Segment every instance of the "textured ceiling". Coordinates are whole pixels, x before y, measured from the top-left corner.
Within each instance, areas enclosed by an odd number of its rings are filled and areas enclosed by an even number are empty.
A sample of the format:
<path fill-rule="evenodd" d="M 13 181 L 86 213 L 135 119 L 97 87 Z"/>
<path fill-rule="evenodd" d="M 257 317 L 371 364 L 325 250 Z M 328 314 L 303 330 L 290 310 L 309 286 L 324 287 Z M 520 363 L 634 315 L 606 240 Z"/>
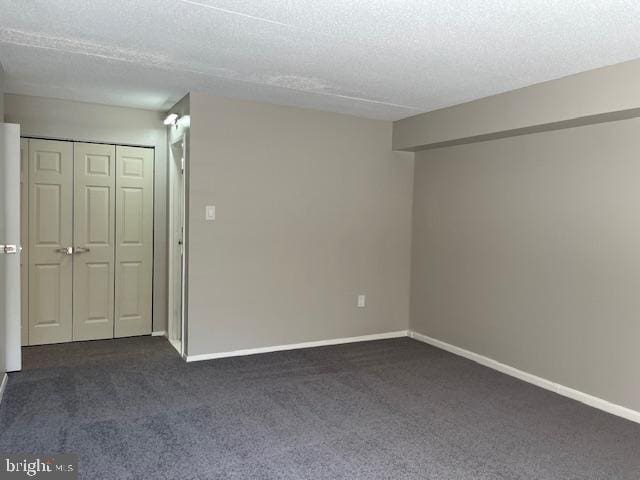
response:
<path fill-rule="evenodd" d="M 7 92 L 155 109 L 167 108 L 188 91 L 203 91 L 211 94 L 316 108 L 374 118 L 397 119 L 579 72 L 640 57 L 640 0 L 129 0 L 0 0 L 0 59 L 7 73 Z"/>

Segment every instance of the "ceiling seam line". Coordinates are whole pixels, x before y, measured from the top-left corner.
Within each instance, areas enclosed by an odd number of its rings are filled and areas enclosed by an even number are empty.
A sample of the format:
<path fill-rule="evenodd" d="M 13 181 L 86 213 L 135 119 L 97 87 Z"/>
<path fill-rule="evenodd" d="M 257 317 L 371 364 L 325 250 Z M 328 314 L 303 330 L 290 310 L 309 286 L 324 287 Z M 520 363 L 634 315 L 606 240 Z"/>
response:
<path fill-rule="evenodd" d="M 249 80 L 241 78 L 223 76 L 195 70 L 182 68 L 172 68 L 153 63 L 146 63 L 145 66 L 149 68 L 156 68 L 168 71 L 174 71 L 185 73 L 191 73 L 216 78 L 227 81 L 237 81 L 253 85 L 257 85 L 315 95 L 339 98 L 360 102 L 400 108 L 409 110 L 420 111 L 424 111 L 423 108 L 404 105 L 351 96 L 318 91 L 297 89 L 290 87 Z M 113 57 L 100 54 L 62 49 L 49 46 L 39 45 L 34 45 L 17 42 L 5 42 L 0 43 L 22 46 L 28 48 L 35 48 L 49 50 L 111 60 L 125 63 L 141 65 L 139 61 L 130 60 L 123 58 Z"/>

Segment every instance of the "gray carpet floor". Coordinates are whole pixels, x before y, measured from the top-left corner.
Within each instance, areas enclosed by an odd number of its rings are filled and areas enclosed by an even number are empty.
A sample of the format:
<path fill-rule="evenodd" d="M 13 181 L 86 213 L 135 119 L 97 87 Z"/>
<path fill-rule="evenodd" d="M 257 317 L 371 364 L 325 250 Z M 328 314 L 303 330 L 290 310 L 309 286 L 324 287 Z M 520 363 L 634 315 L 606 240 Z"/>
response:
<path fill-rule="evenodd" d="M 24 355 L 25 370 L 11 375 L 0 411 L 0 453 L 78 453 L 82 479 L 464 479 L 559 479 L 638 480 L 640 476 L 640 426 L 506 376 L 459 357 L 409 339 L 395 339 L 185 364 L 163 338 L 138 338 L 25 348 Z"/>

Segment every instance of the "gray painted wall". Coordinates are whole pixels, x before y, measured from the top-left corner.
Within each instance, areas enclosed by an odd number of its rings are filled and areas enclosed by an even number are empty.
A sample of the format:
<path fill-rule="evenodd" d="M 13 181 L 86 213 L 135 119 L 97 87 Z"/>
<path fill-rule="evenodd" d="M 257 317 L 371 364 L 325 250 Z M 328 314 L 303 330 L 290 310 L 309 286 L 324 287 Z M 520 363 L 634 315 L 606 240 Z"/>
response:
<path fill-rule="evenodd" d="M 21 135 L 57 139 L 134 145 L 155 147 L 154 222 L 154 276 L 153 331 L 166 331 L 167 311 L 167 219 L 166 215 L 167 207 L 167 138 L 166 129 L 162 122 L 164 115 L 159 112 L 47 98 L 12 95 L 5 95 L 5 117 L 7 122 L 21 124 Z"/>
<path fill-rule="evenodd" d="M 486 356 L 525 371 L 636 410 L 640 410 L 640 247 L 640 119 L 635 119 L 420 152 L 416 156 L 414 195 L 411 327 L 418 332 Z"/>
<path fill-rule="evenodd" d="M 403 330 L 408 327 L 411 209 L 413 154 L 391 152 L 392 123 L 309 110 L 211 97 L 191 92 L 191 154 L 188 167 L 189 191 L 188 355 L 194 355 Z M 207 203 L 217 207 L 217 221 L 208 223 L 203 218 Z M 367 294 L 367 308 L 356 308 L 356 295 Z"/>

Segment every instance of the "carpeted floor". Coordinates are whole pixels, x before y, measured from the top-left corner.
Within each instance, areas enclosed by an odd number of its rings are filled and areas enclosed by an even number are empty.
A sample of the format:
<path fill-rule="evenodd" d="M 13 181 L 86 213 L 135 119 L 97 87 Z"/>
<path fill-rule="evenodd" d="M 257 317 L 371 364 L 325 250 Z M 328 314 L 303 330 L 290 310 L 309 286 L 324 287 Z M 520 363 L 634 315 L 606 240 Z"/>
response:
<path fill-rule="evenodd" d="M 11 375 L 0 411 L 0 453 L 78 453 L 82 479 L 101 479 L 441 479 L 472 480 L 493 479 L 559 479 L 638 480 L 640 476 L 640 425 L 615 417 L 410 339 L 396 339 L 185 364 L 163 338 L 138 338 L 25 348 L 25 371 Z"/>

